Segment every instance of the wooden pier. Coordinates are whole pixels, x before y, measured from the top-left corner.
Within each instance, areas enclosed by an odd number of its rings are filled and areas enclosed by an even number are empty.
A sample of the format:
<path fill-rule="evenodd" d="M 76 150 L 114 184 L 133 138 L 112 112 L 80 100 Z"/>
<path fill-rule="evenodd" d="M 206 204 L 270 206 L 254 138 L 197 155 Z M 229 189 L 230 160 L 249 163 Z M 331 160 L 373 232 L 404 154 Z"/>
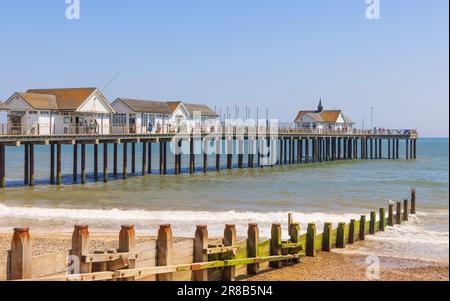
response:
<path fill-rule="evenodd" d="M 248 226 L 246 239 L 237 239 L 235 225 L 229 224 L 225 226 L 223 238 L 216 239 L 208 237 L 207 225 L 197 225 L 194 238 L 174 239 L 171 225 L 161 225 L 157 231 L 157 239 L 139 243 L 135 243 L 135 230 L 133 225 L 123 225 L 118 236 L 118 249 L 89 251 L 89 227 L 85 225 L 75 225 L 72 236 L 72 248 L 61 253 L 41 256 L 32 256 L 32 238 L 29 228 L 15 228 L 6 264 L 0 265 L 0 280 L 67 281 L 111 281 L 115 280 L 130 281 L 134 280 L 183 281 L 202 281 L 215 280 L 232 281 L 239 277 L 254 275 L 268 268 L 280 268 L 286 265 L 300 263 L 302 256 L 314 257 L 319 252 L 329 252 L 334 248 L 342 248 L 359 240 L 365 240 L 366 235 L 373 235 L 390 227 L 407 222 L 410 215 L 415 213 L 416 203 L 416 191 L 413 187 L 411 191 L 411 207 L 408 206 L 409 200 L 404 200 L 402 209 L 402 202 L 398 202 L 398 209 L 394 215 L 393 204 L 389 204 L 388 216 L 385 216 L 386 208 L 371 212 L 367 221 L 366 214 L 350 221 L 338 223 L 337 228 L 333 228 L 331 223 L 324 223 L 323 232 L 318 234 L 315 223 L 309 223 L 305 233 L 300 234 L 300 224 L 294 221 L 293 213 L 288 216 L 288 240 L 282 240 L 282 226 L 278 223 L 272 224 L 270 239 L 260 241 L 258 225 L 252 222 Z"/>
<path fill-rule="evenodd" d="M 405 147 L 405 160 L 416 159 L 417 155 L 417 142 L 418 136 L 415 131 L 396 131 L 392 130 L 381 133 L 373 133 L 368 131 L 340 132 L 333 132 L 301 131 L 280 129 L 276 136 L 250 135 L 246 133 L 241 135 L 233 134 L 200 134 L 196 135 L 180 134 L 161 134 L 145 135 L 141 134 L 113 135 L 68 135 L 30 136 L 0 136 L 0 188 L 5 188 L 7 178 L 5 157 L 8 148 L 24 146 L 24 185 L 35 186 L 35 145 L 48 145 L 49 153 L 49 178 L 51 184 L 62 185 L 62 157 L 61 153 L 62 145 L 66 144 L 73 145 L 73 183 L 86 184 L 86 145 L 94 145 L 93 175 L 94 181 L 100 181 L 98 153 L 100 144 L 103 150 L 102 177 L 103 182 L 109 182 L 108 159 L 108 145 L 114 145 L 113 156 L 113 178 L 118 178 L 119 171 L 118 164 L 118 146 L 123 145 L 123 164 L 121 172 L 122 178 L 126 180 L 130 171 L 127 169 L 129 160 L 128 145 L 131 144 L 131 173 L 136 174 L 136 148 L 140 146 L 142 155 L 142 164 L 140 174 L 144 175 L 150 173 L 152 169 L 152 149 L 155 144 L 159 145 L 159 174 L 164 175 L 168 173 L 167 159 L 169 155 L 174 156 L 174 174 L 180 174 L 182 170 L 182 155 L 189 156 L 189 164 L 188 169 L 191 174 L 196 172 L 195 142 L 199 141 L 206 145 L 213 142 L 216 156 L 214 170 L 219 171 L 223 168 L 221 164 L 222 144 L 226 143 L 222 154 L 226 156 L 226 169 L 249 167 L 250 168 L 280 165 L 307 164 L 331 161 L 380 159 L 395 160 L 400 159 L 400 140 Z M 175 149 L 181 149 L 181 141 L 189 141 L 189 153 L 168 153 L 169 143 L 175 143 Z M 208 172 L 212 162 L 208 162 L 208 155 L 203 152 L 203 172 Z M 261 160 L 269 156 L 276 152 L 276 157 L 268 164 L 261 164 Z M 260 150 L 263 145 L 270 150 L 270 154 L 261 154 Z M 78 174 L 78 160 L 81 161 L 81 170 Z M 79 145 L 81 149 L 81 159 L 78 155 Z M 244 156 L 248 158 L 244 165 Z M 383 146 L 387 147 L 383 153 Z"/>

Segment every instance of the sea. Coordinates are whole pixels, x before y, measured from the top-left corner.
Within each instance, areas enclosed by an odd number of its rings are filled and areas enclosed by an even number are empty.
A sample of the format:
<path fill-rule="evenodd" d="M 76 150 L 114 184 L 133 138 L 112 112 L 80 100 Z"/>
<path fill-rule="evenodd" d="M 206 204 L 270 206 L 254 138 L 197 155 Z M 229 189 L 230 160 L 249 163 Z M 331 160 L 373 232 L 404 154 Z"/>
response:
<path fill-rule="evenodd" d="M 156 235 L 159 224 L 172 224 L 175 237 L 193 237 L 197 224 L 207 224 L 209 236 L 221 237 L 225 224 L 236 224 L 238 237 L 245 238 L 248 223 L 255 222 L 259 224 L 261 238 L 269 237 L 271 223 L 282 223 L 283 237 L 287 237 L 287 219 L 289 211 L 293 213 L 295 221 L 299 222 L 304 233 L 308 222 L 315 222 L 320 232 L 325 222 L 331 222 L 334 227 L 341 221 L 348 222 L 383 207 L 387 208 L 389 203 L 409 198 L 411 186 L 417 189 L 417 214 L 401 226 L 388 227 L 386 231 L 367 237 L 367 242 L 349 247 L 344 251 L 376 255 L 443 262 L 449 261 L 449 138 L 420 138 L 417 143 L 417 160 L 405 160 L 405 145 L 401 142 L 399 160 L 357 160 L 288 165 L 259 168 L 250 168 L 214 171 L 215 158 L 208 156 L 210 169 L 206 174 L 202 170 L 202 155 L 196 157 L 196 173 L 192 175 L 187 172 L 188 156 L 183 156 L 184 174 L 173 175 L 174 156 L 169 155 L 168 161 L 169 175 L 158 175 L 159 162 L 158 145 L 153 146 L 152 173 L 141 177 L 141 146 L 136 146 L 136 173 L 125 180 L 121 180 L 122 160 L 122 147 L 119 147 L 119 179 L 114 179 L 112 173 L 108 183 L 93 180 L 93 146 L 87 146 L 87 162 L 88 182 L 84 185 L 72 185 L 72 146 L 64 145 L 62 149 L 63 185 L 57 186 L 49 184 L 49 146 L 35 146 L 35 165 L 36 187 L 23 186 L 23 157 L 24 151 L 22 147 L 7 147 L 6 162 L 7 188 L 0 191 L 0 233 L 11 233 L 14 227 L 31 227 L 31 233 L 70 233 L 75 224 L 88 224 L 91 233 L 118 233 L 122 224 L 134 224 L 138 233 L 142 235 Z M 99 149 L 99 170 L 102 171 L 102 145 Z M 113 171 L 111 146 L 109 153 L 109 171 Z M 222 166 L 226 166 L 226 158 L 222 156 Z M 384 143 L 384 158 L 388 155 Z M 127 169 L 131 171 L 131 158 Z"/>

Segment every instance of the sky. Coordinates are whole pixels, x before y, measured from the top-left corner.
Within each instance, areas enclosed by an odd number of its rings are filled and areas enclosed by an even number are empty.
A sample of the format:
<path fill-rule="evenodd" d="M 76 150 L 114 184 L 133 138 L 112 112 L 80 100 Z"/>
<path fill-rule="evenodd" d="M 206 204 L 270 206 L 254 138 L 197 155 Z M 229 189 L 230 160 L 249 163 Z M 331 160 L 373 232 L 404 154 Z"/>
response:
<path fill-rule="evenodd" d="M 281 122 L 292 122 L 298 110 L 315 109 L 320 97 L 326 109 L 340 109 L 361 127 L 370 128 L 372 107 L 372 126 L 388 128 L 416 128 L 426 137 L 448 137 L 449 113 L 449 6 L 448 0 L 380 0 L 379 20 L 366 18 L 366 0 L 213 0 L 135 0 L 131 1 L 105 0 L 80 0 L 80 20 L 66 19 L 66 0 L 1 0 L 0 5 L 0 99 L 5 100 L 15 92 L 32 88 L 99 87 L 111 102 L 118 97 L 159 100 L 176 100 L 207 104 L 225 113 L 227 105 L 233 113 L 236 105 L 240 107 L 241 117 L 245 117 L 245 107 L 249 106 L 251 117 L 256 118 L 257 106 L 262 117 L 268 107 L 270 118 L 277 118 Z M 117 77 L 106 87 L 117 72 Z"/>

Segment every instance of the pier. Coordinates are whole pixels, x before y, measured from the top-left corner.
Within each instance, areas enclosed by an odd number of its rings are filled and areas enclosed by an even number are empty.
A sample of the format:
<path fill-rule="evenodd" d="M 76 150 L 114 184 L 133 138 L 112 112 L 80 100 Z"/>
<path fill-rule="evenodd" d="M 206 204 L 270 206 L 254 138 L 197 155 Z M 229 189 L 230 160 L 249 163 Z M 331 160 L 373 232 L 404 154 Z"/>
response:
<path fill-rule="evenodd" d="M 196 154 L 203 155 L 202 173 L 212 170 L 219 171 L 224 168 L 263 168 L 278 165 L 310 164 L 333 161 L 352 160 L 396 160 L 400 159 L 413 160 L 417 158 L 417 141 L 419 137 L 415 130 L 386 130 L 379 132 L 359 130 L 345 131 L 308 130 L 284 128 L 279 128 L 275 136 L 268 132 L 253 133 L 247 129 L 225 133 L 209 133 L 187 134 L 170 133 L 156 134 L 113 134 L 23 135 L 0 135 L 0 188 L 6 187 L 6 164 L 15 164 L 6 162 L 5 157 L 9 148 L 24 146 L 24 169 L 23 184 L 31 186 L 35 186 L 35 145 L 48 145 L 49 170 L 48 175 L 51 184 L 62 185 L 62 145 L 73 145 L 73 184 L 86 184 L 86 145 L 93 145 L 93 176 L 94 182 L 100 181 L 109 182 L 108 160 L 113 159 L 113 178 L 127 180 L 129 173 L 137 174 L 136 157 L 136 149 L 141 148 L 142 159 L 139 173 L 145 175 L 152 172 L 152 148 L 159 147 L 159 174 L 164 175 L 168 174 L 167 159 L 169 155 L 174 156 L 174 174 L 179 174 L 183 171 L 182 156 L 187 156 L 189 163 L 187 170 L 192 174 L 199 171 L 195 164 Z M 123 165 L 120 171 L 118 164 L 118 147 L 123 147 L 122 156 Z M 215 160 L 208 161 L 208 155 L 203 149 L 212 148 L 215 155 Z M 99 155 L 100 147 L 103 155 L 101 179 L 99 171 Z M 189 150 L 181 152 L 182 142 L 189 142 Z M 226 166 L 221 166 L 221 155 L 226 156 Z M 113 145 L 112 157 L 108 152 L 108 145 Z M 206 147 L 201 150 L 196 149 L 199 142 Z M 175 152 L 170 152 L 170 142 L 174 145 Z M 131 160 L 131 171 L 128 170 L 128 161 Z"/>

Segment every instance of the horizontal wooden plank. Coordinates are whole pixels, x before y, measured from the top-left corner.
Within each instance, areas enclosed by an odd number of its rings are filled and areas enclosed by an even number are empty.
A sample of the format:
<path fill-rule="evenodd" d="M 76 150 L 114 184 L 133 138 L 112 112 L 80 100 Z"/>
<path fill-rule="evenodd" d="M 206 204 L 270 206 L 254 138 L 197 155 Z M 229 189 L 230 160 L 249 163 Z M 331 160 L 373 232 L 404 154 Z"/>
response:
<path fill-rule="evenodd" d="M 219 247 L 204 249 L 203 252 L 205 254 L 209 254 L 207 255 L 213 254 L 217 254 L 229 252 L 231 251 L 236 253 L 238 249 L 239 248 L 230 246 L 228 247 Z"/>
<path fill-rule="evenodd" d="M 68 266 L 68 262 L 69 250 L 55 254 L 51 254 L 42 256 L 32 257 L 32 278 L 38 278 L 66 272 Z"/>
<path fill-rule="evenodd" d="M 131 260 L 139 258 L 138 253 L 134 252 L 123 252 L 125 253 L 121 253 L 107 254 L 109 253 L 103 254 L 87 254 L 82 256 L 82 261 L 87 263 L 106 262 L 114 261 L 120 259 L 126 259 Z"/>

